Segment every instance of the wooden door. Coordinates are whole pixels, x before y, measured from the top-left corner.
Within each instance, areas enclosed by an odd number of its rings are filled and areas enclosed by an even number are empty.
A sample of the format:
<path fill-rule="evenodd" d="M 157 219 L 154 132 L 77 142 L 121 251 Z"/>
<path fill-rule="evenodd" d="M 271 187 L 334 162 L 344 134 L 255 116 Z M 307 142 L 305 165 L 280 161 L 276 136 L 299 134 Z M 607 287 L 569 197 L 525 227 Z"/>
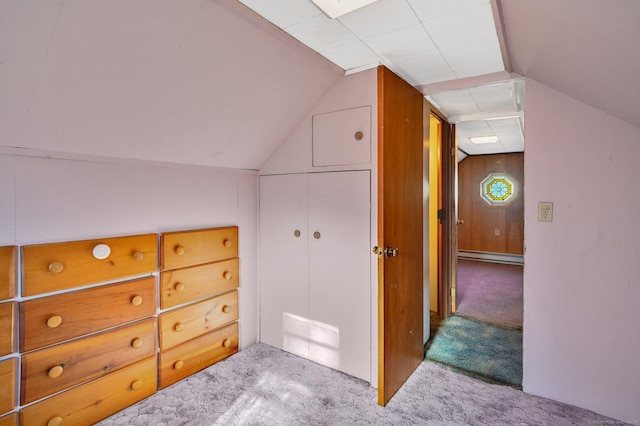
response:
<path fill-rule="evenodd" d="M 385 405 L 424 359 L 423 334 L 423 211 L 422 187 L 423 167 L 423 95 L 385 67 L 378 67 L 378 193 L 379 201 L 378 210 L 379 236 L 378 247 L 387 253 L 378 259 L 379 285 L 378 303 L 379 315 L 379 378 L 378 401 L 380 405 Z"/>
<path fill-rule="evenodd" d="M 261 176 L 260 181 L 260 267 L 261 273 L 260 306 L 261 341 L 308 359 L 309 352 L 308 339 L 309 335 L 308 318 L 308 276 L 307 175 L 277 175 L 275 176 Z"/>
<path fill-rule="evenodd" d="M 370 171 L 352 171 L 348 172 L 316 173 L 308 175 L 309 249 L 309 360 L 334 368 L 367 381 L 371 381 L 371 321 L 371 295 L 370 276 L 371 266 L 370 243 Z"/>

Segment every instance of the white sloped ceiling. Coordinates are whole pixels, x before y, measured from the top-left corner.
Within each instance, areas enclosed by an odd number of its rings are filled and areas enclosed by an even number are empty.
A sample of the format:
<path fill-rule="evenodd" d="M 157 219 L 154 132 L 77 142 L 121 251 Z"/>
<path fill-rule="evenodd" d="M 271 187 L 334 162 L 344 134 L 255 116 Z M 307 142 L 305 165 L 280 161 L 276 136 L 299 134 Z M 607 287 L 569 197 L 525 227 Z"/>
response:
<path fill-rule="evenodd" d="M 341 69 L 259 17 L 234 0 L 136 0 L 87 1 L 83 0 L 0 0 L 0 147 L 160 161 L 256 170 L 343 73 Z"/>

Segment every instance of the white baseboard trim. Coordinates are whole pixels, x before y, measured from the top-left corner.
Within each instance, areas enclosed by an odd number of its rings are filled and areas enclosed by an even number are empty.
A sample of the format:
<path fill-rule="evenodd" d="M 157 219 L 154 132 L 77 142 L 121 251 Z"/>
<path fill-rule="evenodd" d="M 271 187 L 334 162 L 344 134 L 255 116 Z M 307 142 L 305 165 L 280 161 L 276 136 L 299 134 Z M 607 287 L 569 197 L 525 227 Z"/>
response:
<path fill-rule="evenodd" d="M 521 265 L 525 264 L 523 255 L 519 255 L 511 254 L 464 250 L 458 250 L 458 258 L 466 260 L 474 260 L 498 263 Z"/>

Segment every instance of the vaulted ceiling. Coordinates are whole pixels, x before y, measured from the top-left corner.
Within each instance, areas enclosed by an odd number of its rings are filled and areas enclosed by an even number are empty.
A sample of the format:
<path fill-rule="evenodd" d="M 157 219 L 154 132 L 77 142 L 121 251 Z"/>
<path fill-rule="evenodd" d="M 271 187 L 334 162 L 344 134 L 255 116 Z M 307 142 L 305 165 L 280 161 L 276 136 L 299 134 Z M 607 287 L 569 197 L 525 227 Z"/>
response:
<path fill-rule="evenodd" d="M 471 154 L 520 151 L 525 148 L 522 136 L 523 122 L 522 76 L 531 78 L 639 127 L 640 118 L 640 51 L 636 44 L 640 37 L 640 3 L 636 0 L 481 0 L 380 0 L 334 19 L 329 18 L 310 0 L 239 0 L 281 29 L 327 58 L 350 73 L 383 64 L 417 87 L 457 125 L 460 146 Z M 498 134 L 500 144 L 475 146 L 469 142 L 468 136 Z"/>

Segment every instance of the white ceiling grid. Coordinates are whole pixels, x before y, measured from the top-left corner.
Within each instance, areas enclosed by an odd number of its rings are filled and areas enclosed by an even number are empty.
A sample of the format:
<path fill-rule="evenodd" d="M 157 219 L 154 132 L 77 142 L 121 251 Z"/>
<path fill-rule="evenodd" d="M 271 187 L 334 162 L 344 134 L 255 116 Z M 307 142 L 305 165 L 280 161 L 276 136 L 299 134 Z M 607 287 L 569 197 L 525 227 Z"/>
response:
<path fill-rule="evenodd" d="M 335 19 L 330 19 L 309 0 L 239 0 L 244 4 L 311 48 L 347 71 L 366 69 L 382 64 L 395 71 L 413 85 L 420 85 L 501 71 L 505 69 L 489 0 L 380 0 Z"/>
<path fill-rule="evenodd" d="M 504 71 L 504 64 L 490 0 L 380 0 L 334 19 L 328 17 L 309 0 L 239 0 L 244 4 L 292 36 L 350 73 L 372 68 L 382 64 L 398 74 L 412 85 L 417 86 Z M 506 82 L 469 89 L 429 94 L 429 98 L 458 128 L 457 132 L 460 147 L 470 154 L 523 151 L 524 147 L 521 117 L 496 120 L 504 113 L 511 117 L 522 110 L 512 83 Z M 467 137 L 494 134 L 499 137 L 500 143 L 481 145 L 472 144 Z"/>

